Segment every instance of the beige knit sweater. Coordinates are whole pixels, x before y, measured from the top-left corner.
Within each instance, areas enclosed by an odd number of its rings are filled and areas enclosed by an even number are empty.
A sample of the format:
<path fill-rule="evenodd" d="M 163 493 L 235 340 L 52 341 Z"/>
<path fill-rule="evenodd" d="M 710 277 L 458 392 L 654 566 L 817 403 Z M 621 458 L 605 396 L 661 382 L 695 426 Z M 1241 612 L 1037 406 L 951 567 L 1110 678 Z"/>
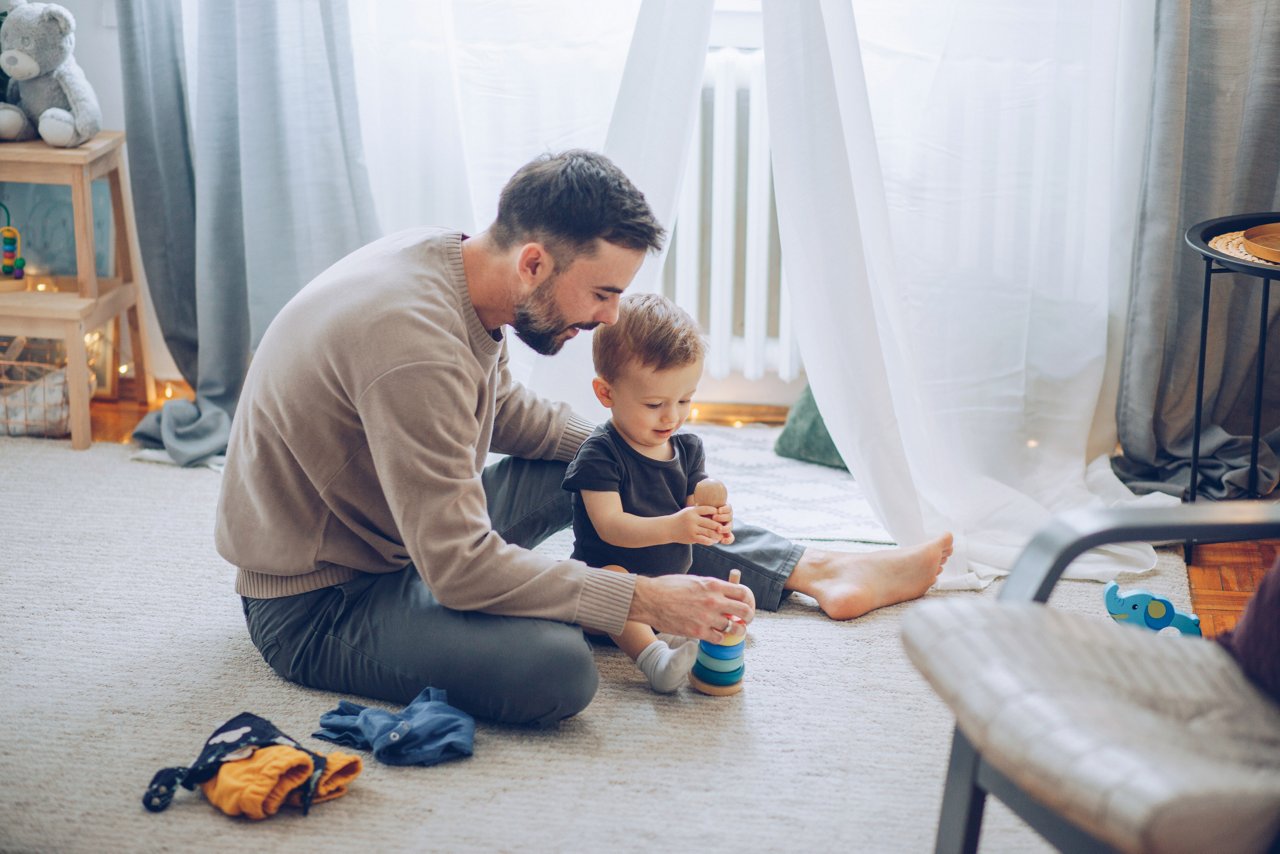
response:
<path fill-rule="evenodd" d="M 491 527 L 480 475 L 489 450 L 534 459 L 570 460 L 593 426 L 573 415 L 567 405 L 547 403 L 510 379 L 504 340 L 485 330 L 470 300 L 461 254 L 462 234 L 416 228 L 381 239 L 344 258 L 305 287 L 276 316 L 255 353 L 233 422 L 216 522 L 218 552 L 239 569 L 236 591 L 248 597 L 273 598 L 343 583 L 362 573 L 392 573 L 412 563 L 441 603 L 455 609 L 562 620 L 616 633 L 623 628 L 634 589 L 634 578 L 569 560 L 555 560 L 505 542 Z"/>

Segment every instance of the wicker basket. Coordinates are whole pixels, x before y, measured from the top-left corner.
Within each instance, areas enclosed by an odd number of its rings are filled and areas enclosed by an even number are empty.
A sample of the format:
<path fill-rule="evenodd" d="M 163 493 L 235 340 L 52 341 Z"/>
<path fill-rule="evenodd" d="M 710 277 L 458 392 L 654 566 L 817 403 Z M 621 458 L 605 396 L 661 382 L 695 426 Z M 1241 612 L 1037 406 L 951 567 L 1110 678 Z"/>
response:
<path fill-rule="evenodd" d="M 70 412 L 65 368 L 41 362 L 0 361 L 0 435 L 61 437 L 69 434 Z"/>
<path fill-rule="evenodd" d="M 1246 230 L 1238 230 L 1217 235 L 1208 242 L 1209 247 L 1230 256 L 1255 264 L 1280 267 L 1276 262 L 1256 256 L 1249 251 L 1244 235 Z"/>

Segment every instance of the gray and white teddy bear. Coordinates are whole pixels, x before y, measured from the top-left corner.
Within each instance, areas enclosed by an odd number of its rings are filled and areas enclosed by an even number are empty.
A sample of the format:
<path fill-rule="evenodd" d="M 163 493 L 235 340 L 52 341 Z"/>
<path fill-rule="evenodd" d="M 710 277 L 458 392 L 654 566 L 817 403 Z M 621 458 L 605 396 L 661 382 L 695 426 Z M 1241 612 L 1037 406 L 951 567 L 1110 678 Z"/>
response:
<path fill-rule="evenodd" d="M 67 8 L 54 4 L 13 0 L 11 8 L 0 29 L 0 67 L 10 78 L 4 104 L 0 104 L 0 140 L 11 141 L 34 139 L 37 135 L 52 147 L 75 147 L 92 138 L 100 129 L 101 113 L 97 98 L 84 73 L 73 58 L 75 20 Z"/>

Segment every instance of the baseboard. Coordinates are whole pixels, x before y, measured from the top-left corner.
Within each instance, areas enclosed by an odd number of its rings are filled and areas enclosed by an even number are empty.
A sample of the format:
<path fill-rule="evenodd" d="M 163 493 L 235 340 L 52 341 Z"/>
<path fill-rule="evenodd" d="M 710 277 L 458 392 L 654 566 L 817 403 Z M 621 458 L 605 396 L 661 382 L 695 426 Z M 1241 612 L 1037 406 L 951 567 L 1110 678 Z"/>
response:
<path fill-rule="evenodd" d="M 785 423 L 790 407 L 775 405 L 732 403 L 694 403 L 694 413 L 689 420 L 690 425 L 701 423 L 720 425 L 761 424 L 772 426 L 779 426 Z"/>
<path fill-rule="evenodd" d="M 695 402 L 694 407 L 696 414 L 689 419 L 690 424 L 701 423 L 720 425 L 749 424 L 762 424 L 772 426 L 780 426 L 785 423 L 790 407 L 778 405 L 715 402 L 701 403 Z M 194 392 L 184 380 L 156 380 L 157 397 L 161 403 L 166 399 L 179 398 L 194 399 Z M 131 377 L 121 377 L 118 382 L 118 400 L 125 401 L 136 400 L 135 387 L 138 379 Z"/>

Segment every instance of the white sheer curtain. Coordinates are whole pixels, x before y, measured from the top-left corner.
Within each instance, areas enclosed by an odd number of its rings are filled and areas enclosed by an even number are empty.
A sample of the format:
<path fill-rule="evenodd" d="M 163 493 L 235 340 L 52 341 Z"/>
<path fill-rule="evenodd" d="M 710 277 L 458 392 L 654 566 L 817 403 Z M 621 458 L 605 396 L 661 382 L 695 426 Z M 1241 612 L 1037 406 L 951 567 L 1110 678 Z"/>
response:
<path fill-rule="evenodd" d="M 1030 535 L 1054 513 L 1077 507 L 1136 500 L 1112 475 L 1105 455 L 1115 445 L 1112 347 L 1129 275 L 1151 68 L 1153 0 L 1063 0 L 1034 4 L 982 0 L 823 0 L 798 3 L 764 0 L 764 34 L 776 190 L 783 256 L 806 369 L 832 438 L 897 540 L 909 544 L 948 528 L 958 534 L 958 552 L 940 582 L 943 587 L 979 586 L 1007 569 Z M 1076 564 L 1074 575 L 1102 579 L 1154 565 L 1150 546 L 1115 547 Z"/>
<path fill-rule="evenodd" d="M 1153 0 L 1050 0 L 1038 4 L 994 0 L 763 0 L 775 183 L 784 261 L 810 382 L 836 444 L 896 540 L 912 544 L 946 528 L 957 532 L 959 549 L 941 584 L 978 587 L 1005 570 L 1032 532 L 1052 514 L 1075 507 L 1135 500 L 1111 474 L 1105 455 L 1114 447 L 1115 359 L 1128 278 L 1151 75 Z M 492 219 L 500 186 L 516 167 L 541 152 L 579 146 L 605 150 L 627 170 L 669 226 L 684 169 L 712 1 L 646 0 L 642 3 L 351 0 L 364 135 L 381 219 L 386 229 L 431 222 L 481 229 Z M 551 361 L 512 345 L 515 375 L 543 394 L 568 400 L 588 416 L 601 415 L 589 393 L 589 336 L 581 336 Z M 1101 579 L 1154 564 L 1150 547 L 1119 547 L 1077 564 L 1074 574 Z M 651 288 L 656 265 L 648 265 L 635 287 Z"/>
<path fill-rule="evenodd" d="M 415 226 L 438 225 L 473 231 L 476 227 L 460 103 L 457 39 L 454 34 L 453 3 L 448 0 L 349 0 L 361 127 L 370 180 L 384 234 Z"/>
<path fill-rule="evenodd" d="M 714 0 L 645 0 L 637 20 L 603 150 L 642 191 L 659 221 L 671 231 L 675 217 L 684 171 L 692 141 L 695 111 L 699 102 Z M 545 396 L 569 402 L 583 416 L 603 422 L 609 413 L 595 398 L 589 383 L 594 375 L 588 335 L 579 337 L 553 360 L 535 358 L 528 379 L 529 386 Z M 629 290 L 636 292 L 658 289 L 663 255 L 650 255 Z"/>
<path fill-rule="evenodd" d="M 621 0 L 605 4 L 575 0 L 350 0 L 362 125 L 374 195 L 385 231 L 432 223 L 477 232 L 495 217 L 500 188 L 516 169 L 539 154 L 573 148 L 603 149 L 641 0 Z M 512 374 L 544 395 L 568 400 L 588 416 L 597 405 L 590 395 L 590 336 L 581 336 L 568 344 L 552 365 L 511 337 Z M 579 390 L 561 377 L 586 375 Z"/>

